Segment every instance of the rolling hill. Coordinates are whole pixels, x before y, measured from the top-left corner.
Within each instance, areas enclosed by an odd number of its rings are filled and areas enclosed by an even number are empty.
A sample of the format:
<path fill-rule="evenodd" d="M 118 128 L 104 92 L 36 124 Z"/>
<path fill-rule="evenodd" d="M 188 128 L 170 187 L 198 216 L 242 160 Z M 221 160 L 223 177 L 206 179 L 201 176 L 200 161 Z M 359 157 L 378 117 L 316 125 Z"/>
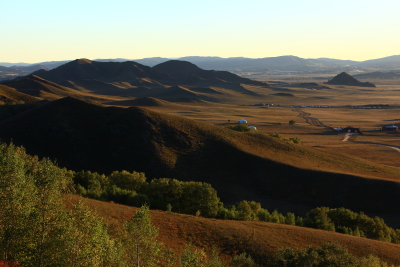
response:
<path fill-rule="evenodd" d="M 126 108 L 107 107 L 69 97 L 52 101 L 0 122 L 0 139 L 7 142 L 11 140 L 18 145 L 23 145 L 29 153 L 56 159 L 60 166 L 69 168 L 77 171 L 86 170 L 109 173 L 115 170 L 144 171 L 149 178 L 165 177 L 206 182 L 216 188 L 223 202 L 228 204 L 245 199 L 251 199 L 261 202 L 265 208 L 302 213 L 315 206 L 344 207 L 357 211 L 373 213 L 399 215 L 400 201 L 400 176 L 397 167 L 384 167 L 339 154 L 330 153 L 294 144 L 262 134 L 240 133 L 224 128 L 180 117 L 159 113 L 136 107 Z"/>
<path fill-rule="evenodd" d="M 35 97 L 39 99 L 52 100 L 59 99 L 68 96 L 72 96 L 83 99 L 99 101 L 102 102 L 111 100 L 105 97 L 85 91 L 84 92 L 68 87 L 60 85 L 54 82 L 49 81 L 35 75 L 29 75 L 24 78 L 7 82 L 5 84 L 10 87 L 15 89 L 18 92 L 29 95 Z"/>
<path fill-rule="evenodd" d="M 188 215 L 151 210 L 150 215 L 153 224 L 159 228 L 159 240 L 178 253 L 182 252 L 185 244 L 191 243 L 200 248 L 206 248 L 210 254 L 211 247 L 215 246 L 222 255 L 231 255 L 245 251 L 260 263 L 262 263 L 279 249 L 289 247 L 304 248 L 310 246 L 316 247 L 321 246 L 326 242 L 336 243 L 346 248 L 353 254 L 359 257 L 365 257 L 371 254 L 379 256 L 383 260 L 392 264 L 400 264 L 400 245 L 326 231 L 280 224 L 254 221 L 237 221 L 210 219 Z M 86 199 L 87 204 L 97 212 L 110 225 L 116 225 L 120 222 L 131 218 L 138 208 Z M 77 201 L 78 196 L 67 196 L 65 201 L 68 206 Z"/>
<path fill-rule="evenodd" d="M 13 88 L 5 85 L 0 85 L 0 101 L 4 103 L 10 103 L 17 102 L 30 103 L 39 101 L 40 99 L 25 93 L 20 92 Z"/>

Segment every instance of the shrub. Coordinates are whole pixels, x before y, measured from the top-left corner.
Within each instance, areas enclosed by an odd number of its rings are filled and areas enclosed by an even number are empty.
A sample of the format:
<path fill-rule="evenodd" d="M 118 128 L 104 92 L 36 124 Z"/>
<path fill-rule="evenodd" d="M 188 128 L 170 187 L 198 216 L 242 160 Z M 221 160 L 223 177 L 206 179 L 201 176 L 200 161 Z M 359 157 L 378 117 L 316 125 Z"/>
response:
<path fill-rule="evenodd" d="M 233 130 L 235 131 L 244 132 L 249 132 L 252 130 L 246 125 L 248 124 L 238 124 L 240 125 L 230 126 L 227 128 Z"/>

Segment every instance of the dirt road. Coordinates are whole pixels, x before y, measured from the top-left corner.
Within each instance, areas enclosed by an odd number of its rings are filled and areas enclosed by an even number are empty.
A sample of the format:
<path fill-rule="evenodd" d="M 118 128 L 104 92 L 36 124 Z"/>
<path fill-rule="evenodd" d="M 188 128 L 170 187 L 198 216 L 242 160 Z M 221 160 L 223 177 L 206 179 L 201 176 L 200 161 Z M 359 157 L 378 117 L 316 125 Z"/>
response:
<path fill-rule="evenodd" d="M 400 147 L 392 146 L 389 145 L 376 143 L 368 142 L 357 141 L 356 143 L 370 144 L 375 145 L 385 146 L 393 149 L 400 153 Z M 351 142 L 352 137 L 358 133 L 346 133 L 344 139 L 341 141 L 346 142 Z"/>
<path fill-rule="evenodd" d="M 299 117 L 305 119 L 306 123 L 309 123 L 310 125 L 317 126 L 326 126 L 316 118 L 312 117 L 309 116 L 312 114 L 303 111 L 301 108 L 297 108 L 296 111 L 299 112 Z"/>

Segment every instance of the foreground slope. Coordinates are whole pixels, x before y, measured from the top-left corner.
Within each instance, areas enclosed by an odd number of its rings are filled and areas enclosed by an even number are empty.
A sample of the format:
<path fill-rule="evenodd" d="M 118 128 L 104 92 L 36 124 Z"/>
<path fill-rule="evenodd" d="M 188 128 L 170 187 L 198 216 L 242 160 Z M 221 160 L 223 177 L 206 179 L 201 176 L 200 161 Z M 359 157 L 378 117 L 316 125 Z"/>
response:
<path fill-rule="evenodd" d="M 364 257 L 372 254 L 378 256 L 387 263 L 400 264 L 400 245 L 326 231 L 300 227 L 265 222 L 245 221 L 236 221 L 209 219 L 187 215 L 151 210 L 150 213 L 153 224 L 159 228 L 159 239 L 170 248 L 178 252 L 182 251 L 185 245 L 190 242 L 196 246 L 210 250 L 213 245 L 223 254 L 228 255 L 245 251 L 257 260 L 264 261 L 276 251 L 284 247 L 303 248 L 311 245 L 315 247 L 320 246 L 327 242 L 333 242 L 345 247 L 353 254 L 359 257 Z M 115 225 L 122 220 L 129 220 L 138 209 L 121 205 L 85 199 L 89 206 L 97 211 L 109 225 Z M 66 204 L 70 205 L 77 200 L 78 196 L 66 196 Z"/>
<path fill-rule="evenodd" d="M 148 178 L 157 178 L 164 177 L 207 182 L 216 188 L 223 202 L 228 204 L 245 199 L 260 201 L 266 208 L 272 209 L 277 208 L 281 211 L 304 212 L 315 206 L 343 207 L 358 211 L 399 215 L 400 205 L 400 180 L 398 168 L 383 167 L 338 154 L 324 152 L 294 144 L 262 134 L 240 133 L 224 128 L 180 117 L 158 113 L 141 108 L 134 107 L 126 109 L 113 107 L 106 107 L 72 98 L 67 97 L 40 106 L 0 122 L 0 138 L 4 141 L 11 141 L 27 148 L 28 153 L 54 158 L 63 167 L 67 167 L 76 171 L 87 170 L 109 173 L 115 170 L 124 170 L 145 172 Z"/>

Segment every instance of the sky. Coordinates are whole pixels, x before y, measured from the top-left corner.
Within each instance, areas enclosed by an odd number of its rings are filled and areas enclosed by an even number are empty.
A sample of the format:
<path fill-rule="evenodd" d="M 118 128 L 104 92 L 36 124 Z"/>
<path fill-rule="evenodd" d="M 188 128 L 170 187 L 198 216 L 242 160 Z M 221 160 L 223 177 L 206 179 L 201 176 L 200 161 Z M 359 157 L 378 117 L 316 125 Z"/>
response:
<path fill-rule="evenodd" d="M 304 58 L 318 58 L 322 57 L 362 61 L 400 54 L 400 0 L 277 0 L 273 1 L 267 0 L 200 0 L 116 0 L 112 1 L 72 0 L 14 0 L 0 2 L 0 62 L 22 62 L 31 63 L 47 61 L 70 60 L 80 58 L 97 59 L 116 58 L 137 59 L 155 57 L 177 58 L 187 56 L 206 56 L 259 58 L 292 55 Z"/>

